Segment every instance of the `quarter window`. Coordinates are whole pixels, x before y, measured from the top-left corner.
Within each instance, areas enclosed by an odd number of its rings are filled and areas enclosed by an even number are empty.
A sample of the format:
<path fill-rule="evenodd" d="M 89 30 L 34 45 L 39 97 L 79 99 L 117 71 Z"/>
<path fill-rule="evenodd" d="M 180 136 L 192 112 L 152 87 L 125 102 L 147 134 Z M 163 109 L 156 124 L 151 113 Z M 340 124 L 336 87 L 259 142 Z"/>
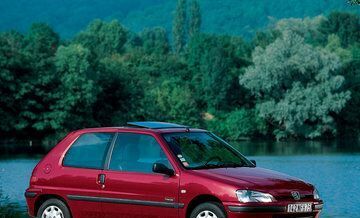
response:
<path fill-rule="evenodd" d="M 66 166 L 84 168 L 102 169 L 104 165 L 104 161 L 105 161 L 108 148 L 111 142 L 113 137 L 113 133 L 88 133 L 82 135 L 74 142 L 64 158 L 63 165 Z"/>
<path fill-rule="evenodd" d="M 110 163 L 109 168 L 111 170 L 133 172 L 152 173 L 152 168 L 154 163 L 162 163 L 171 168 L 171 166 L 166 156 L 161 147 L 158 143 L 155 138 L 149 135 L 128 133 L 119 133 L 114 146 Z"/>

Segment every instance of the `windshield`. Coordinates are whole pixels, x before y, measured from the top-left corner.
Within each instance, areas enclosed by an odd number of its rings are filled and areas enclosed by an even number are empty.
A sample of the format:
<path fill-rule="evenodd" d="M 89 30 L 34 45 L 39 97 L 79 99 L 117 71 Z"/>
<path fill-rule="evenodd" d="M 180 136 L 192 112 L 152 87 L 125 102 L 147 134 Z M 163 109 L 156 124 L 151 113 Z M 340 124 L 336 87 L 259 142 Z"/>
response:
<path fill-rule="evenodd" d="M 249 161 L 233 148 L 221 139 L 211 133 L 207 132 L 182 132 L 180 133 L 168 133 L 163 135 L 173 153 L 174 153 L 185 168 L 190 169 L 199 169 L 214 168 L 237 167 L 253 167 L 253 164 Z"/>

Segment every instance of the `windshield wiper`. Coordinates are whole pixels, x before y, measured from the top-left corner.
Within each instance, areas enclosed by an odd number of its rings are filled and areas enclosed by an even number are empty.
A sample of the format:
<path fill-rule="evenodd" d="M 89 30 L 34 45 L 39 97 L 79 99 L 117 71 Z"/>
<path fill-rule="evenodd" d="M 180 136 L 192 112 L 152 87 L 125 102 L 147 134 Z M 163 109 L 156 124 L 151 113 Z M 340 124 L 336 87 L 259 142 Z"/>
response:
<path fill-rule="evenodd" d="M 243 167 L 244 165 L 244 163 L 243 162 L 239 163 L 231 162 L 223 162 L 225 163 L 213 164 L 207 163 L 203 165 L 191 168 L 192 169 L 204 169 L 221 168 L 230 168 Z"/>
<path fill-rule="evenodd" d="M 208 169 L 217 168 L 220 166 L 217 164 L 207 164 L 203 165 L 190 168 L 195 170 L 198 169 Z"/>
<path fill-rule="evenodd" d="M 219 167 L 230 168 L 243 167 L 244 165 L 244 163 L 243 162 L 239 163 L 231 162 L 225 162 L 227 163 L 222 163 L 218 165 Z"/>

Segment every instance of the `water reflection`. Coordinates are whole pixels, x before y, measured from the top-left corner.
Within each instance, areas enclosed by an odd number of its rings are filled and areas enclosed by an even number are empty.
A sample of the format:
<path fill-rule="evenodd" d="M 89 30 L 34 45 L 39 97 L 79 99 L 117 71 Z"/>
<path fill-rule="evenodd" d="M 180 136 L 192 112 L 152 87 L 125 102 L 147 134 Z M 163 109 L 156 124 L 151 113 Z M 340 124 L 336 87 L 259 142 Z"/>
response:
<path fill-rule="evenodd" d="M 256 156 L 269 156 L 286 155 L 284 156 L 293 155 L 320 155 L 341 154 L 341 153 L 345 154 L 349 153 L 353 154 L 355 153 L 360 154 L 360 142 L 356 138 L 351 140 L 324 141 L 307 141 L 285 142 L 260 141 L 256 142 L 252 141 L 232 142 L 230 144 L 232 145 L 245 155 Z"/>
<path fill-rule="evenodd" d="M 3 196 L 0 192 L 0 216 L 1 218 L 10 217 L 16 218 L 19 217 L 27 217 L 25 210 L 25 208 L 21 208 L 19 204 L 18 203 L 14 203 L 10 201 L 9 201 L 8 197 Z"/>
<path fill-rule="evenodd" d="M 0 160 L 0 218 L 7 217 L 27 217 L 26 212 L 26 204 L 24 196 L 24 192 L 28 185 L 30 176 L 33 169 L 39 160 L 40 159 L 25 159 L 6 157 L 8 158 Z"/>

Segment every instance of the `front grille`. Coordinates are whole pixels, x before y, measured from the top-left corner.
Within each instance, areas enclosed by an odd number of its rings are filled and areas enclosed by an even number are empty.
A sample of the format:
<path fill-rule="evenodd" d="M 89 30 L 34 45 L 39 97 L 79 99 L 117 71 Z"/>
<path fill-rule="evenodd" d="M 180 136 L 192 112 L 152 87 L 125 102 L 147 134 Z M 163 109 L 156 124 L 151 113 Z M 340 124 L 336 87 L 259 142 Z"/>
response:
<path fill-rule="evenodd" d="M 289 195 L 281 195 L 283 196 L 278 196 L 274 197 L 277 199 L 275 200 L 284 201 L 292 201 L 294 200 L 293 196 Z M 313 195 L 311 194 L 307 194 L 309 195 L 302 194 L 301 196 L 300 194 L 301 200 L 313 200 Z"/>
<path fill-rule="evenodd" d="M 314 213 L 301 213 L 297 214 L 290 214 L 278 215 L 274 215 L 273 218 L 315 218 L 316 214 Z"/>

